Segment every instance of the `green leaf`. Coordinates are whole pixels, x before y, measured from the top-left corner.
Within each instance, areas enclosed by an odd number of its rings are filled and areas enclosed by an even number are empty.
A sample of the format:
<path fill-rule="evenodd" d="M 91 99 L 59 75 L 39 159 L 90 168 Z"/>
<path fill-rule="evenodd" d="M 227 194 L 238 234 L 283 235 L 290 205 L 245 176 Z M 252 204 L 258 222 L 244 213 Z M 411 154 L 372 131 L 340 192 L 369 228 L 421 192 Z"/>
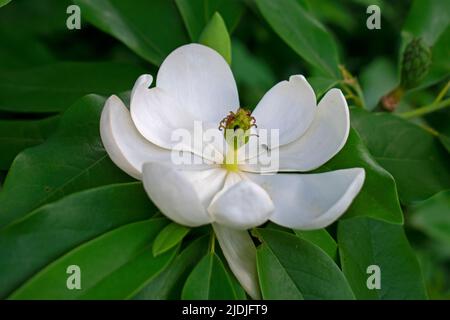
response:
<path fill-rule="evenodd" d="M 0 169 L 8 170 L 13 160 L 18 153 L 27 148 L 40 144 L 52 134 L 56 129 L 59 119 L 59 115 L 37 120 L 0 120 Z"/>
<path fill-rule="evenodd" d="M 71 251 L 45 268 L 13 293 L 8 299 L 64 299 L 127 299 L 165 268 L 177 251 L 173 250 L 155 258 L 151 252 L 151 243 L 159 230 L 167 223 L 166 219 L 159 218 L 130 224 L 111 231 L 80 246 Z M 81 290 L 69 290 L 66 285 L 69 275 L 65 272 L 70 265 L 77 265 L 80 269 Z"/>
<path fill-rule="evenodd" d="M 403 27 L 403 31 L 415 37 L 420 37 L 430 46 L 432 46 L 446 28 L 450 19 L 450 2 L 445 0 L 414 0 Z"/>
<path fill-rule="evenodd" d="M 25 150 L 16 157 L 12 165 L 0 194 L 0 228 L 21 217 L 40 206 L 77 191 L 102 185 L 133 180 L 113 164 L 103 147 L 99 134 L 100 115 L 105 99 L 93 94 L 82 99 L 68 109 L 61 119 L 58 131 L 44 143 L 38 146 Z"/>
<path fill-rule="evenodd" d="M 280 0 L 276 1 L 270 0 L 257 0 L 256 3 L 263 16 L 279 36 L 298 54 L 309 63 L 323 72 L 323 74 L 333 78 L 337 78 L 339 74 L 338 67 L 339 62 L 337 48 L 333 38 L 323 25 L 313 17 L 295 0 Z"/>
<path fill-rule="evenodd" d="M 434 239 L 450 244 L 450 189 L 436 194 L 424 201 L 414 205 L 409 208 L 408 213 L 411 217 L 411 224 L 421 230 Z"/>
<path fill-rule="evenodd" d="M 360 167 L 365 169 L 365 179 L 363 187 L 347 211 L 344 217 L 347 218 L 362 215 L 368 216 L 389 222 L 403 224 L 403 217 L 397 195 L 397 191 L 395 182 L 392 176 L 375 161 L 362 142 L 357 132 L 352 128 L 345 146 L 337 155 L 317 170 L 321 172 L 347 168 Z"/>
<path fill-rule="evenodd" d="M 154 242 L 152 249 L 154 255 L 156 256 L 165 252 L 172 248 L 181 242 L 185 236 L 190 232 L 190 228 L 180 225 L 176 223 L 172 223 L 167 226 L 159 233 Z"/>
<path fill-rule="evenodd" d="M 337 249 L 337 245 L 335 241 L 327 231 L 326 229 L 319 229 L 317 230 L 294 230 L 295 234 L 300 238 L 308 241 L 318 246 L 334 260 L 336 259 Z"/>
<path fill-rule="evenodd" d="M 187 279 L 183 289 L 181 297 L 185 300 L 223 300 L 236 299 L 238 298 L 230 278 L 220 258 L 214 253 L 209 253 L 202 258 L 193 270 Z"/>
<path fill-rule="evenodd" d="M 105 62 L 62 62 L 24 70 L 1 72 L 0 77 L 0 110 L 14 112 L 60 112 L 65 110 L 78 99 L 87 94 L 94 93 L 102 95 L 109 95 L 130 89 L 139 75 L 143 73 L 142 69 L 134 66 L 121 63 Z"/>
<path fill-rule="evenodd" d="M 0 288 L 0 297 L 4 297 L 28 278 L 60 256 L 72 248 L 101 234 L 122 225 L 150 218 L 157 210 L 149 200 L 140 182 L 112 185 L 86 190 L 66 197 L 56 202 L 44 206 L 34 211 L 19 221 L 0 230 Z"/>
<path fill-rule="evenodd" d="M 450 188 L 450 163 L 446 152 L 435 137 L 415 124 L 394 115 L 385 113 L 373 114 L 360 109 L 351 109 L 352 124 L 357 130 L 365 144 L 376 161 L 394 176 L 403 205 L 416 201 L 423 200 L 442 190 Z"/>
<path fill-rule="evenodd" d="M 346 220 L 340 220 L 338 227 L 338 242 L 341 261 L 343 270 L 355 294 L 358 299 L 394 299 L 398 300 L 413 299 L 427 299 L 420 267 L 401 226 L 395 225 L 362 217 Z M 380 289 L 368 289 L 367 285 L 368 279 L 373 272 L 367 273 L 367 268 L 372 265 L 377 265 L 380 269 Z"/>
<path fill-rule="evenodd" d="M 10 2 L 12 1 L 10 0 L 0 0 L 0 7 L 2 7 L 9 3 Z"/>
<path fill-rule="evenodd" d="M 147 284 L 134 298 L 138 300 L 151 300 L 174 299 L 180 299 L 183 286 L 187 278 L 198 262 L 203 258 L 207 251 L 209 242 L 209 236 L 206 235 L 191 242 L 188 247 L 181 252 L 174 260 L 162 273 Z"/>
<path fill-rule="evenodd" d="M 136 0 L 132 1 L 114 0 L 74 0 L 74 3 L 80 6 L 83 18 L 88 21 L 101 30 L 111 35 L 121 41 L 138 55 L 155 65 L 160 65 L 165 57 L 172 51 L 179 46 L 188 42 L 183 25 L 173 1 L 161 0 Z"/>
<path fill-rule="evenodd" d="M 180 12 L 192 41 L 196 43 L 202 31 L 215 12 L 219 12 L 224 19 L 228 30 L 231 32 L 235 29 L 244 11 L 244 6 L 240 1 L 218 0 L 175 0 L 177 6 Z"/>
<path fill-rule="evenodd" d="M 338 84 L 338 80 L 325 77 L 315 76 L 311 76 L 313 77 L 308 77 L 308 81 L 314 90 L 315 93 L 317 98 L 321 97 L 322 96 L 330 89 Z"/>
<path fill-rule="evenodd" d="M 199 38 L 199 43 L 206 45 L 215 50 L 222 55 L 229 65 L 231 64 L 231 42 L 225 23 L 220 14 L 216 12 L 208 23 L 203 30 Z"/>
<path fill-rule="evenodd" d="M 288 233 L 275 230 L 265 229 L 257 229 L 257 235 L 263 243 L 257 250 L 257 264 L 258 272 L 262 294 L 264 299 L 299 299 L 303 298 L 308 300 L 317 299 L 353 299 L 354 297 L 349 285 L 344 276 L 332 259 L 323 251 L 313 244 Z"/>

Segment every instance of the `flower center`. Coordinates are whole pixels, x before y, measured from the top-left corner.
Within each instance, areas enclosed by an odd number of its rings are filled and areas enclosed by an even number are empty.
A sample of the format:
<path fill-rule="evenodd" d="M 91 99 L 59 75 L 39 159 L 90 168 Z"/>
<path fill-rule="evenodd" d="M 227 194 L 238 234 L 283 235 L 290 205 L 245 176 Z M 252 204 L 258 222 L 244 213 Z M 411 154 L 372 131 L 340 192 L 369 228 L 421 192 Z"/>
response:
<path fill-rule="evenodd" d="M 238 171 L 238 149 L 249 141 L 250 133 L 250 129 L 253 127 L 257 127 L 255 118 L 251 116 L 251 112 L 240 107 L 236 112 L 229 111 L 231 112 L 219 123 L 219 130 L 224 130 L 224 135 L 225 139 L 230 146 L 232 146 L 225 157 L 224 166 L 228 171 Z"/>

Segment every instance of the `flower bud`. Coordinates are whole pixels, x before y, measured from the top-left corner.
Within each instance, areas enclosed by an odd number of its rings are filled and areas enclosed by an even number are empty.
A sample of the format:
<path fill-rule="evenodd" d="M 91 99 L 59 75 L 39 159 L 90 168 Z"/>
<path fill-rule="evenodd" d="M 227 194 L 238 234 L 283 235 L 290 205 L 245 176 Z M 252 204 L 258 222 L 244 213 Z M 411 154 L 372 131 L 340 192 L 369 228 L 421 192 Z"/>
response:
<path fill-rule="evenodd" d="M 401 87 L 406 90 L 411 89 L 419 85 L 421 81 L 425 78 L 430 68 L 431 60 L 431 52 L 429 47 L 419 38 L 414 38 L 416 39 L 411 40 L 404 51 L 401 68 Z"/>

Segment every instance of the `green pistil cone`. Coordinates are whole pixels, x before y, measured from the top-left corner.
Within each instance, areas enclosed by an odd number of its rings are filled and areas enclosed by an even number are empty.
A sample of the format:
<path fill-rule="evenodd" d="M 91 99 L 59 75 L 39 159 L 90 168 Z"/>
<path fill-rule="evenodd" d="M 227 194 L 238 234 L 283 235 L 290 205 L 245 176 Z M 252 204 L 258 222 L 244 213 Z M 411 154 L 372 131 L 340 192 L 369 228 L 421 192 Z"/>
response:
<path fill-rule="evenodd" d="M 402 61 L 401 70 L 401 87 L 406 90 L 411 89 L 418 86 L 425 77 L 430 69 L 431 61 L 431 51 L 429 47 L 419 38 L 415 38 L 408 44 L 404 52 Z"/>

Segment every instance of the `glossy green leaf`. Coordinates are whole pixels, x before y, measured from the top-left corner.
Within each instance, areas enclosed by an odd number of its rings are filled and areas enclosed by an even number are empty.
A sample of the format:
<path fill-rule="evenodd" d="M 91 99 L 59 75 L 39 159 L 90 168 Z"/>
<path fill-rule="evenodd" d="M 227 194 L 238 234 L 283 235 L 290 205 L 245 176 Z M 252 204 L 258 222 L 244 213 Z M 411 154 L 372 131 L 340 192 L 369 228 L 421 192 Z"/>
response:
<path fill-rule="evenodd" d="M 0 297 L 3 297 L 35 273 L 69 250 L 94 237 L 125 224 L 149 218 L 157 211 L 144 191 L 141 182 L 123 184 L 111 185 L 83 191 L 66 197 L 56 202 L 44 206 L 34 211 L 22 219 L 0 230 L 0 288 Z"/>
<path fill-rule="evenodd" d="M 35 208 L 60 198 L 76 191 L 112 183 L 132 181 L 133 180 L 113 164 L 103 147 L 99 134 L 100 115 L 104 102 L 104 98 L 93 95 L 85 97 L 69 108 L 61 119 L 58 131 L 44 143 L 38 146 L 25 150 L 16 157 L 12 165 L 0 194 L 0 228 L 28 213 Z"/>
<path fill-rule="evenodd" d="M 30 69 L 15 71 L 0 72 L 0 110 L 15 112 L 59 112 L 65 110 L 78 99 L 87 94 L 94 93 L 106 96 L 130 89 L 139 75 L 143 73 L 142 69 L 134 66 L 121 63 L 105 62 L 62 62 L 43 66 L 35 67 Z"/>
<path fill-rule="evenodd" d="M 324 95 L 328 90 L 338 85 L 338 80 L 330 78 L 317 76 L 312 76 L 314 77 L 308 77 L 308 81 L 314 90 L 315 94 L 318 99 Z"/>
<path fill-rule="evenodd" d="M 0 0 L 0 7 L 2 7 L 9 3 L 10 2 L 12 1 L 10 0 Z"/>
<path fill-rule="evenodd" d="M 359 109 L 352 109 L 351 115 L 353 128 L 356 128 L 362 139 L 377 162 L 392 174 L 396 182 L 402 203 L 406 204 L 416 201 L 423 200 L 442 190 L 450 188 L 450 165 L 449 156 L 434 136 L 420 127 L 397 116 L 385 113 L 375 114 Z"/>
<path fill-rule="evenodd" d="M 261 289 L 264 299 L 299 299 L 303 298 L 308 300 L 325 299 L 353 299 L 354 297 L 349 285 L 344 276 L 332 259 L 323 251 L 316 246 L 291 234 L 280 231 L 267 229 L 257 229 L 257 235 L 263 243 L 257 250 L 257 266 Z"/>
<path fill-rule="evenodd" d="M 37 120 L 0 120 L 0 169 L 8 170 L 13 160 L 18 153 L 25 149 L 42 143 L 56 130 L 60 116 L 55 116 Z"/>
<path fill-rule="evenodd" d="M 411 223 L 417 228 L 421 230 L 434 239 L 450 244 L 450 189 L 436 194 L 424 201 L 414 205 L 408 208 L 408 213 L 411 217 Z"/>
<path fill-rule="evenodd" d="M 173 299 L 180 299 L 183 286 L 187 278 L 198 262 L 203 258 L 207 251 L 209 242 L 209 236 L 204 236 L 191 242 L 187 248 L 183 250 L 163 272 L 147 284 L 134 298 L 138 300 L 150 300 Z"/>
<path fill-rule="evenodd" d="M 192 41 L 196 43 L 202 31 L 215 12 L 219 12 L 225 22 L 227 29 L 231 32 L 235 29 L 244 11 L 243 3 L 239 1 L 219 0 L 175 0 L 177 6 L 180 12 Z"/>
<path fill-rule="evenodd" d="M 200 35 L 199 39 L 199 43 L 200 43 L 214 49 L 215 50 L 222 55 L 222 57 L 226 60 L 228 64 L 231 64 L 231 41 L 224 21 L 220 14 L 216 12 L 205 27 Z"/>
<path fill-rule="evenodd" d="M 344 217 L 348 218 L 361 215 L 364 215 L 390 222 L 399 224 L 403 223 L 403 217 L 397 194 L 396 184 L 392 176 L 375 161 L 362 142 L 357 132 L 352 128 L 345 146 L 337 155 L 317 170 L 322 172 L 346 168 L 360 167 L 365 169 L 365 179 L 363 187 L 347 211 Z"/>
<path fill-rule="evenodd" d="M 355 294 L 358 299 L 381 299 L 385 300 L 396 299 L 400 300 L 411 299 L 425 299 L 426 295 L 420 267 L 404 233 L 403 227 L 363 217 L 340 221 L 338 227 L 338 241 L 340 257 L 343 270 Z M 370 276 L 374 275 L 374 271 L 367 272 L 368 267 L 376 264 L 380 269 L 380 289 L 368 289 L 367 283 L 371 284 Z"/>
<path fill-rule="evenodd" d="M 163 270 L 174 256 L 175 250 L 170 251 L 158 257 L 154 257 L 151 252 L 151 244 L 158 231 L 168 222 L 163 217 L 134 223 L 115 229 L 76 248 L 46 267 L 13 293 L 8 299 L 125 299 L 130 297 L 143 286 Z M 81 290 L 68 290 L 66 283 L 68 276 L 66 270 L 71 264 L 80 267 L 80 277 Z"/>
<path fill-rule="evenodd" d="M 403 31 L 410 34 L 415 37 L 420 37 L 430 46 L 434 44 L 441 34 L 447 27 L 450 20 L 450 2 L 445 0 L 414 0 L 403 27 Z"/>
<path fill-rule="evenodd" d="M 132 50 L 143 58 L 156 65 L 160 65 L 165 57 L 172 51 L 179 46 L 188 42 L 186 34 L 180 17 L 174 2 L 165 0 L 136 0 L 132 1 L 114 0 L 74 0 L 75 4 L 80 6 L 83 18 L 88 21 L 101 30 L 113 36 L 122 42 Z"/>
<path fill-rule="evenodd" d="M 318 246 L 334 260 L 336 259 L 337 249 L 337 245 L 335 241 L 327 231 L 326 229 L 319 229 L 317 230 L 294 230 L 295 234 L 300 238 L 308 241 Z"/>
<path fill-rule="evenodd" d="M 309 63 L 323 72 L 323 74 L 334 78 L 339 76 L 338 67 L 339 61 L 337 49 L 333 38 L 330 33 L 295 0 L 280 0 L 276 1 L 268 0 L 257 0 L 256 3 L 261 13 L 275 31 L 293 50 Z"/>
<path fill-rule="evenodd" d="M 237 299 L 237 296 L 234 287 L 228 274 L 220 258 L 214 253 L 209 253 L 202 258 L 193 270 L 187 279 L 183 289 L 181 297 L 185 300 L 222 300 Z"/>
<path fill-rule="evenodd" d="M 152 249 L 154 255 L 156 256 L 167 251 L 175 246 L 180 243 L 183 239 L 189 232 L 190 228 L 180 225 L 176 223 L 172 223 L 167 226 L 159 233 L 154 242 Z"/>

